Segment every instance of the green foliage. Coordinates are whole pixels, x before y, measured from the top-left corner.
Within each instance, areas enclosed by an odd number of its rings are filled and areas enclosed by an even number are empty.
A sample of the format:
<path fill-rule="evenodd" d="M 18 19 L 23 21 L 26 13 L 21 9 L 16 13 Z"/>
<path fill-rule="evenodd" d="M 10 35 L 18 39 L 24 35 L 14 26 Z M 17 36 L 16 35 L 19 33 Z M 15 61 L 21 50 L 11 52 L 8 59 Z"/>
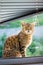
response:
<path fill-rule="evenodd" d="M 43 38 L 42 36 L 39 40 L 39 41 L 43 47 Z"/>
<path fill-rule="evenodd" d="M 33 54 L 35 51 L 35 45 L 33 41 L 30 47 L 28 47 L 29 51 Z"/>
<path fill-rule="evenodd" d="M 0 45 L 0 57 L 2 57 L 2 45 Z"/>
<path fill-rule="evenodd" d="M 4 33 L 0 38 L 0 42 L 1 40 L 3 44 L 6 38 L 6 34 Z"/>
<path fill-rule="evenodd" d="M 43 37 L 42 37 L 38 39 L 36 38 L 34 38 L 32 44 L 28 47 L 26 51 L 26 55 L 27 57 L 32 56 L 43 56 L 43 45 L 42 47 L 43 43 Z"/>
<path fill-rule="evenodd" d="M 13 21 L 8 23 L 10 28 L 19 27 L 20 27 L 20 21 L 19 20 L 17 21 Z"/>
<path fill-rule="evenodd" d="M 0 57 L 2 57 L 2 55 L 4 44 L 6 38 L 6 34 L 4 33 L 0 38 Z"/>
<path fill-rule="evenodd" d="M 36 51 L 34 42 L 32 42 L 32 44 L 28 47 L 26 51 L 28 52 L 26 52 L 27 56 L 32 56 L 32 53 L 33 55 L 35 51 Z"/>
<path fill-rule="evenodd" d="M 19 20 L 18 21 L 14 21 L 8 22 L 4 24 L 3 23 L 1 27 L 0 25 L 0 28 L 3 28 L 1 29 L 6 28 L 16 28 L 21 26 L 21 24 Z"/>

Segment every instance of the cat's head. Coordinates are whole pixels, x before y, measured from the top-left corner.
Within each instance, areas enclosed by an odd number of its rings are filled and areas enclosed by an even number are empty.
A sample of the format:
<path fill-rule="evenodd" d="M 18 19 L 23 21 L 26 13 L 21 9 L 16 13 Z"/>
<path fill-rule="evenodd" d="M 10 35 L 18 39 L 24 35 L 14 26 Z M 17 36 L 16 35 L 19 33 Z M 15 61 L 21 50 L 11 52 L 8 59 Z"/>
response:
<path fill-rule="evenodd" d="M 33 33 L 36 22 L 31 23 L 27 23 L 23 22 L 21 23 L 22 25 L 22 32 L 26 34 L 32 34 Z"/>

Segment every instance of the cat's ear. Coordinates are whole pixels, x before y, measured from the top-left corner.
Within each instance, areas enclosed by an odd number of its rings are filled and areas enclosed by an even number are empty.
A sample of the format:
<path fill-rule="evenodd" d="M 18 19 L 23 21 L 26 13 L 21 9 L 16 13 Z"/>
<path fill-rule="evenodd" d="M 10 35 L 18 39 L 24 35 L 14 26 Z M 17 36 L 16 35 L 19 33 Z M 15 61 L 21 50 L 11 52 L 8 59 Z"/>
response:
<path fill-rule="evenodd" d="M 26 23 L 23 21 L 21 21 L 21 25 L 24 26 L 25 26 Z"/>
<path fill-rule="evenodd" d="M 25 27 L 26 23 L 23 21 L 21 21 L 22 31 L 24 32 L 25 31 Z"/>
<path fill-rule="evenodd" d="M 37 25 L 37 22 L 33 22 L 31 23 L 33 26 Z"/>

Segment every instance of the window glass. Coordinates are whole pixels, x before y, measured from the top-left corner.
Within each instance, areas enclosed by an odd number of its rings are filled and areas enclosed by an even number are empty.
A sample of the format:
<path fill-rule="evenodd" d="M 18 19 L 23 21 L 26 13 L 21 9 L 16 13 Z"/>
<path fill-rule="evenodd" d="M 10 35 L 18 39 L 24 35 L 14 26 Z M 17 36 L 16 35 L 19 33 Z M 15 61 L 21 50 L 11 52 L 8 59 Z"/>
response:
<path fill-rule="evenodd" d="M 18 49 L 15 49 L 16 44 L 15 43 L 17 42 L 17 39 L 16 39 L 16 42 L 14 41 L 13 37 L 14 37 L 14 35 L 18 35 L 19 33 L 22 30 L 21 24 L 23 21 L 26 22 L 24 23 L 25 24 L 25 23 L 32 23 L 32 22 L 37 22 L 37 24 L 34 29 L 33 36 L 32 36 L 32 41 L 31 44 L 26 48 L 26 51 L 24 51 L 26 56 L 25 57 L 32 57 L 32 56 L 43 56 L 43 12 L 37 14 L 31 15 L 30 16 L 27 16 L 21 19 L 13 20 L 9 22 L 6 22 L 6 23 L 0 24 L 0 57 L 3 57 L 3 54 L 6 51 L 5 56 L 7 52 L 10 52 L 10 53 L 8 53 L 8 55 L 10 54 L 11 55 L 12 54 L 12 52 L 15 53 L 13 55 L 16 54 L 16 51 L 17 51 L 17 57 L 19 57 L 20 56 L 21 57 L 21 55 L 20 55 L 22 52 L 20 52 L 22 50 L 18 51 Z M 7 38 L 13 36 L 11 39 L 8 40 L 7 41 L 6 43 L 8 43 L 9 44 L 9 47 L 8 46 L 6 46 L 5 42 Z M 13 45 L 14 46 L 14 49 L 13 49 L 13 47 L 10 49 L 10 44 L 14 43 L 15 44 L 15 46 Z M 21 44 L 23 44 L 23 41 L 25 37 L 22 40 Z M 10 40 L 13 40 L 13 41 L 10 41 Z M 16 51 L 13 51 L 13 50 L 16 50 Z M 11 56 L 8 56 L 8 57 L 11 57 Z M 5 48 L 5 46 L 7 47 Z M 11 52 L 9 50 L 11 50 Z M 22 36 L 21 36 L 22 39 Z M 5 51 L 4 48 L 5 48 Z M 18 41 L 20 43 L 20 42 Z M 17 44 L 18 45 L 18 43 Z M 26 38 L 27 39 L 27 38 Z M 25 41 L 24 41 L 25 42 Z M 29 42 L 28 42 L 29 43 Z M 25 43 L 26 44 L 26 43 Z M 11 45 L 12 46 L 12 45 Z M 20 45 L 21 46 L 21 45 Z M 17 46 L 18 47 L 18 46 Z M 21 48 L 20 48 L 21 49 Z M 7 49 L 7 50 L 6 49 Z M 8 49 L 9 49 L 9 50 Z M 13 50 L 12 49 L 13 49 Z M 20 52 L 20 53 L 19 53 Z M 18 55 L 19 55 L 19 56 Z"/>

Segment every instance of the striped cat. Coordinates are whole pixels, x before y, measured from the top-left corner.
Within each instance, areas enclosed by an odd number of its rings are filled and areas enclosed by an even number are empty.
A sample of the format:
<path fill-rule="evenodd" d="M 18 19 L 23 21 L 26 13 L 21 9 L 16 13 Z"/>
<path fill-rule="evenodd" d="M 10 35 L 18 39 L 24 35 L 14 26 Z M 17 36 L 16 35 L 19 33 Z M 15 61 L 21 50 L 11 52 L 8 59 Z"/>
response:
<path fill-rule="evenodd" d="M 32 37 L 35 25 L 35 22 L 31 23 L 27 23 L 23 22 L 22 22 L 21 26 L 22 24 L 22 29 L 18 35 L 14 35 L 10 37 L 7 38 L 4 45 L 4 49 L 2 50 L 4 50 L 3 54 L 3 58 L 18 57 L 26 57 L 26 51 L 27 47 L 29 47 L 30 46 L 32 41 Z"/>

